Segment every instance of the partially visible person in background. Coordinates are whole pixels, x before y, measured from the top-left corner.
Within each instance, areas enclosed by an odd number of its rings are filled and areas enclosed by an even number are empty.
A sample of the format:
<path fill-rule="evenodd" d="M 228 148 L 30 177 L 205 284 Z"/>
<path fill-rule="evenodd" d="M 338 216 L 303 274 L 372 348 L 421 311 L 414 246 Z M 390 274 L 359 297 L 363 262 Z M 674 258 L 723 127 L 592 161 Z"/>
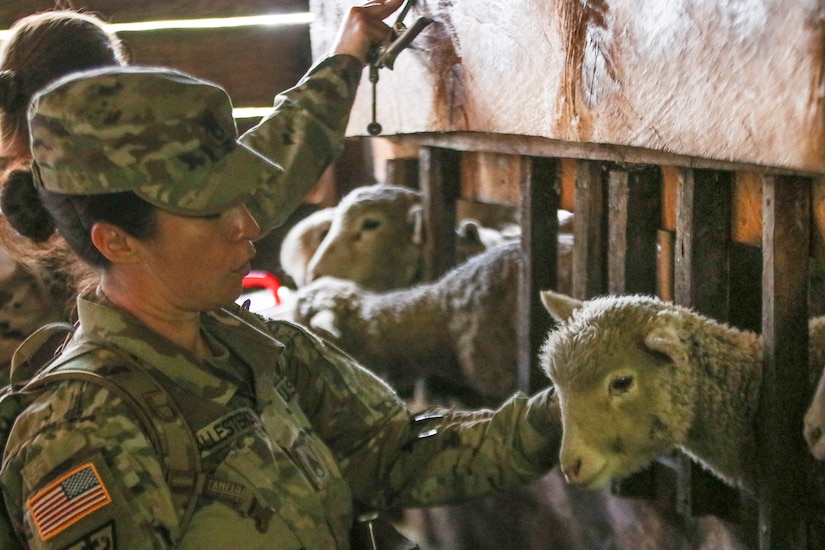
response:
<path fill-rule="evenodd" d="M 27 115 L 28 106 L 34 93 L 55 79 L 76 71 L 99 67 L 126 64 L 126 55 L 118 38 L 107 30 L 104 23 L 93 15 L 67 10 L 57 10 L 38 13 L 20 19 L 12 26 L 0 52 L 0 189 L 6 189 L 7 184 L 30 170 L 31 156 Z M 21 238 L 9 227 L 4 214 L 0 219 L 0 337 L 0 379 L 5 383 L 12 353 L 23 339 L 40 326 L 48 322 L 67 319 L 74 304 L 77 283 L 91 274 L 67 254 L 59 236 L 52 237 L 52 229 L 45 227 L 35 234 L 34 242 Z M 10 199 L 5 206 L 6 210 L 25 209 L 29 206 Z"/>

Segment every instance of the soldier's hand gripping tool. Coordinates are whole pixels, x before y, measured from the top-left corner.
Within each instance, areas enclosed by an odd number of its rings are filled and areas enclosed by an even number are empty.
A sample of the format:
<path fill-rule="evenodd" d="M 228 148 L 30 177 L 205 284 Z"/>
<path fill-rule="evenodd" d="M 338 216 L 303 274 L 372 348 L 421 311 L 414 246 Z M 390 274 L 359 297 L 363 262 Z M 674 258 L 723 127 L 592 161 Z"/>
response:
<path fill-rule="evenodd" d="M 395 60 L 401 51 L 405 49 L 424 28 L 431 23 L 431 19 L 421 16 L 408 28 L 403 21 L 411 7 L 415 4 L 415 0 L 407 0 L 400 11 L 397 19 L 391 28 L 391 35 L 388 41 L 373 47 L 368 56 L 369 68 L 369 80 L 372 85 L 372 120 L 367 127 L 368 133 L 373 136 L 379 135 L 383 129 L 376 119 L 376 89 L 379 76 L 379 68 L 386 67 L 392 71 Z"/>

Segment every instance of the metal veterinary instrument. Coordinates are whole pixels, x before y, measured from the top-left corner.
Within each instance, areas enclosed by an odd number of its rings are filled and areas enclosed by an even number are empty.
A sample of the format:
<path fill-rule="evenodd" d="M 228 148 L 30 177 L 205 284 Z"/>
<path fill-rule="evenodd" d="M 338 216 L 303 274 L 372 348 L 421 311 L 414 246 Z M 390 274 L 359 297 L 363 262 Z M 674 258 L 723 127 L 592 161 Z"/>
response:
<path fill-rule="evenodd" d="M 415 37 L 432 21 L 425 17 L 419 17 L 408 29 L 403 21 L 411 7 L 415 4 L 415 0 L 407 0 L 403 6 L 394 24 L 391 28 L 391 36 L 388 42 L 376 45 L 371 50 L 368 56 L 369 68 L 369 80 L 372 85 L 372 120 L 367 127 L 368 133 L 373 136 L 379 135 L 382 130 L 382 125 L 376 121 L 376 91 L 380 68 L 386 67 L 392 70 L 396 58 L 401 51 L 408 47 Z"/>

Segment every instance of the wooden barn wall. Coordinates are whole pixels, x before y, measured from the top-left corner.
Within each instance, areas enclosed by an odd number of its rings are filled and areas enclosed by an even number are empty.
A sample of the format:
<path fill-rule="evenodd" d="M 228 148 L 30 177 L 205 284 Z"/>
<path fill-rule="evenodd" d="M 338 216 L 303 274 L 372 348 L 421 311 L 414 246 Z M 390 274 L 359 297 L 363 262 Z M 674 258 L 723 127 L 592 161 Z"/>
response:
<path fill-rule="evenodd" d="M 236 107 L 268 107 L 275 93 L 294 84 L 311 64 L 309 24 L 296 25 L 193 29 L 178 29 L 119 33 L 132 63 L 169 66 L 214 81 L 227 89 Z M 111 23 L 122 23 L 182 19 L 231 17 L 304 12 L 308 11 L 308 0 L 281 0 L 277 2 L 265 2 L 258 0 L 133 1 L 81 0 L 66 1 L 29 0 L 0 4 L 0 28 L 7 28 L 20 17 L 56 7 L 66 7 L 91 12 Z"/>

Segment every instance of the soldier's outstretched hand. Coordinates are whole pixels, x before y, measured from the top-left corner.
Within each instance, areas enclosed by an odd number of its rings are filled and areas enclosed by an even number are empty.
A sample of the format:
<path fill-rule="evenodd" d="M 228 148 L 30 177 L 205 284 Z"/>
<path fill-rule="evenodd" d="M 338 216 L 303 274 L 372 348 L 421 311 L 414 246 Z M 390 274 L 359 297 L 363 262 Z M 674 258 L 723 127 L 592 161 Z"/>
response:
<path fill-rule="evenodd" d="M 372 46 L 389 39 L 391 28 L 383 21 L 401 6 L 404 0 L 369 0 L 363 4 L 350 8 L 339 29 L 331 50 L 331 54 L 347 54 L 355 56 L 365 62 L 367 54 Z"/>

